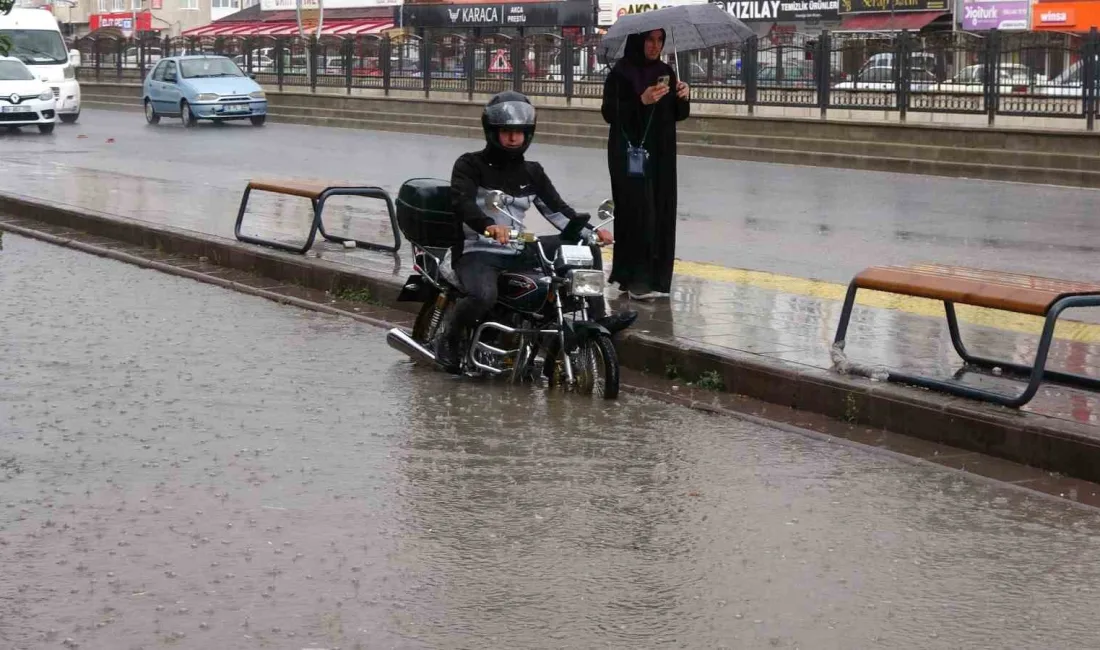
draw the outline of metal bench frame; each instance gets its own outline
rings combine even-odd
[[[395,253],[401,249],[401,239],[397,224],[394,204],[390,196],[382,188],[367,186],[333,186],[325,187],[313,196],[294,191],[280,192],[270,186],[278,183],[265,183],[266,187],[254,187],[254,181],[250,181],[244,192],[235,224],[234,231],[237,240],[299,254],[304,254],[311,249],[318,232],[327,241],[343,244],[352,240],[359,248]],[[241,233],[241,229],[251,192],[254,190],[296,196],[309,199],[312,205],[313,217],[306,242],[301,246]],[[385,200],[394,241],[392,246],[332,235],[325,230],[322,215],[325,202],[333,196],[358,196]]]
[[[1018,408],[1028,403],[1036,394],[1044,378],[1070,385],[1100,391],[1100,379],[1076,374],[1046,370],[1045,367],[1057,320],[1065,309],[1088,307],[1100,307],[1100,293],[1094,294],[1070,295],[1061,297],[1049,305],[1044,316],[1045,321],[1034,363],[1030,366],[973,355],[966,348],[961,338],[954,303],[948,300],[943,301],[951,340],[955,350],[968,366],[984,369],[999,367],[1008,373],[1029,378],[1026,387],[1021,394],[1015,396],[968,386],[956,381],[951,381],[901,372],[887,371],[888,381],[913,385],[965,397],[994,403],[1013,408]],[[858,276],[850,284],[846,295],[834,343],[834,349],[844,351],[846,334],[858,289]],[[891,291],[900,295],[912,295],[897,291]]]

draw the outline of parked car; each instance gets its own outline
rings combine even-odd
[[[1084,88],[1083,83],[1085,77],[1084,60],[1078,60],[1043,87],[1037,90],[1037,94],[1056,97],[1082,97]],[[1092,66],[1094,73],[1094,79],[1093,83],[1095,87],[1100,87],[1100,57],[1096,57]]]
[[[16,128],[23,126],[36,125],[42,134],[49,134],[53,132],[57,121],[56,100],[52,89],[42,81],[19,59],[12,57],[0,57],[0,126]]]
[[[1047,83],[1046,77],[1035,73],[1025,66],[1018,64],[1000,64],[999,69],[999,94],[1004,95],[1017,93],[1027,93],[1036,87]],[[980,94],[984,92],[987,76],[985,64],[978,64],[965,67],[951,80],[938,84],[933,88],[933,92],[937,92],[957,94]]]
[[[874,67],[863,70],[855,80],[834,84],[833,89],[838,90],[894,91],[896,87],[896,76],[893,67]],[[935,76],[927,70],[920,68],[914,68],[909,71],[910,83],[910,91],[926,91],[933,87],[936,82]]]
[[[265,124],[267,104],[265,92],[253,79],[245,75],[233,61],[223,56],[198,55],[163,58],[146,78],[143,85],[143,102],[146,119],[151,124],[157,124],[162,116],[179,116],[185,128],[194,126],[198,120],[225,121],[249,119],[254,126]]]

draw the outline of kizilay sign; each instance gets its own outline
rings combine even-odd
[[[762,22],[766,21],[779,22],[806,20],[835,20],[838,16],[840,0],[732,0],[718,3],[734,17],[746,22]]]

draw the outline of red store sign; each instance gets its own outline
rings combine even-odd
[[[89,29],[94,30],[105,27],[115,27],[120,29],[124,32],[128,32],[133,30],[133,22],[134,14],[131,12],[117,12],[119,13],[97,14],[92,14],[89,19]],[[137,31],[153,31],[151,13],[146,11],[137,14]]]

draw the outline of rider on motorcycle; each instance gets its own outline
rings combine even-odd
[[[467,294],[457,302],[437,351],[439,364],[453,372],[457,371],[463,332],[475,327],[497,301],[497,279],[501,272],[528,270],[529,264],[517,250],[507,245],[514,223],[485,205],[488,192],[498,190],[511,197],[504,208],[521,223],[527,210],[533,206],[560,231],[578,215],[560,196],[539,163],[525,160],[524,153],[530,145],[536,129],[536,111],[525,95],[514,91],[507,91],[493,96],[483,111],[482,123],[487,145],[483,150],[464,154],[456,160],[451,177],[452,200],[455,214],[463,223],[464,241],[452,250],[453,267]],[[632,311],[606,316],[603,297],[588,299],[590,316],[613,334],[629,326],[638,316]],[[601,243],[613,243],[613,236],[601,228],[595,232]],[[550,238],[540,238],[546,247],[557,244]],[[602,258],[596,253],[596,268],[601,268]],[[593,231],[586,225],[583,232],[587,237]]]

